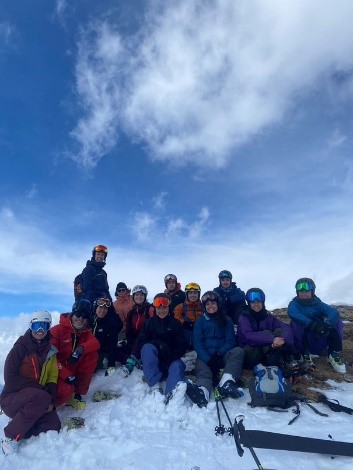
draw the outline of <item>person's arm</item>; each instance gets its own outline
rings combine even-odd
[[[238,327],[239,333],[242,337],[242,343],[252,346],[256,346],[260,347],[272,344],[274,338],[274,334],[268,331],[254,331],[250,319],[245,315],[240,315],[238,322]]]
[[[297,301],[293,300],[289,303],[288,308],[288,315],[293,321],[298,323],[304,326],[305,327],[309,325],[312,319],[312,318],[306,315],[305,314],[305,307],[301,305],[299,305]]]
[[[20,368],[25,357],[26,353],[24,346],[19,344],[15,344],[9,353],[5,361],[4,370],[4,375],[5,387],[9,387],[10,391],[13,392],[18,391],[26,387],[43,388],[39,383],[34,377],[34,370],[33,373],[33,378],[28,377],[23,377],[20,373]]]
[[[203,330],[203,317],[201,317],[195,322],[194,329],[194,348],[196,352],[198,357],[204,362],[207,363],[212,355],[207,351],[204,344],[205,338],[205,334]]]
[[[224,342],[222,346],[219,350],[220,354],[224,355],[226,353],[232,349],[236,346],[236,340],[233,323],[229,317],[226,318],[225,333],[225,338]]]

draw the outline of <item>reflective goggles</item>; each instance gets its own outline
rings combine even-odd
[[[264,294],[261,292],[256,291],[248,293],[247,297],[247,301],[250,302],[256,302],[256,301],[260,302],[264,302],[265,300]]]
[[[162,306],[163,307],[169,307],[170,303],[170,300],[166,298],[162,297],[159,297],[153,300],[153,306],[157,308]]]
[[[32,331],[37,332],[41,330],[44,332],[47,332],[50,328],[50,323],[45,321],[36,321],[31,323],[30,328]]]
[[[312,290],[312,286],[307,282],[304,282],[296,284],[296,291],[300,291],[302,290],[306,291],[310,291]]]
[[[94,251],[97,252],[109,253],[108,252],[108,248],[106,246],[102,245],[98,245],[94,247]]]
[[[188,283],[185,287],[185,291],[187,292],[189,291],[193,291],[200,292],[200,286],[196,283]]]
[[[96,301],[97,306],[100,307],[105,307],[109,308],[111,305],[111,301],[108,299],[101,298]]]
[[[219,295],[213,292],[207,292],[202,296],[201,300],[203,303],[209,301],[207,300],[214,301],[219,301]]]

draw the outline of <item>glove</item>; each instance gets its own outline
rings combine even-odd
[[[122,369],[126,377],[131,374],[138,361],[137,360],[134,356],[130,356],[127,360],[125,364]]]
[[[72,365],[76,364],[83,353],[83,348],[82,346],[78,346],[73,352],[69,359],[68,360],[68,364]]]
[[[65,380],[65,382],[69,384],[69,385],[73,385],[77,383],[76,377],[72,375],[72,376],[67,377]]]
[[[116,370],[116,368],[114,367],[108,367],[105,373],[106,378],[107,376],[111,376]]]
[[[194,331],[194,322],[187,320],[185,320],[183,324],[183,326],[186,330],[193,331]]]
[[[326,336],[329,334],[330,330],[330,326],[327,322],[313,321],[310,325],[310,329],[312,330],[314,334],[317,338],[321,338]]]
[[[212,355],[207,363],[213,374],[219,373],[218,372],[221,367],[222,355],[218,352],[217,352]]]

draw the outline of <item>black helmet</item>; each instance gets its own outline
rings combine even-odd
[[[247,303],[258,301],[264,303],[265,301],[265,293],[259,288],[250,288],[246,293],[246,299]]]
[[[91,302],[87,299],[82,298],[82,299],[77,300],[73,305],[72,310],[72,314],[70,315],[74,315],[78,317],[82,317],[88,319],[90,318],[92,309]]]
[[[232,280],[232,273],[228,270],[222,270],[219,274],[218,276],[219,280],[223,279],[227,279],[225,278]]]
[[[295,284],[295,288],[297,292],[301,290],[310,291],[312,291],[312,293],[315,293],[316,286],[313,280],[310,278],[304,277],[306,278],[301,278],[297,280]]]

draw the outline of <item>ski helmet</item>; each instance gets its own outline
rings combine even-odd
[[[223,270],[219,273],[218,278],[219,276],[219,280],[224,279],[228,279],[232,280],[232,273],[230,271],[226,270]]]
[[[250,288],[246,293],[246,300],[249,305],[250,302],[254,302],[256,301],[264,303],[265,301],[265,293],[259,288]]]
[[[315,293],[316,286],[314,282],[311,278],[308,278],[304,277],[306,278],[301,278],[297,280],[295,284],[295,288],[297,292],[301,290],[310,291],[312,291],[312,293]]]
[[[205,307],[207,300],[216,301],[219,306],[220,302],[220,297],[218,293],[214,291],[208,291],[204,293],[201,298],[202,305]]]
[[[142,293],[147,299],[148,292],[146,287],[142,285],[137,285],[132,289],[131,294],[133,296],[137,293]]]
[[[170,280],[175,280],[173,281],[177,282],[177,278],[176,275],[172,274],[167,274],[164,278],[164,282],[166,286],[168,284],[166,283]]]
[[[185,292],[192,291],[202,292],[199,284],[193,282],[189,282],[185,287]]]
[[[30,329],[34,331],[39,331],[37,330],[42,329],[44,331],[48,331],[50,328],[52,322],[52,318],[50,313],[47,311],[41,310],[33,313],[30,320]]]
[[[164,293],[160,293],[156,294],[153,300],[153,306],[156,307],[164,306],[165,307],[169,306],[171,302],[171,298],[168,294]]]

